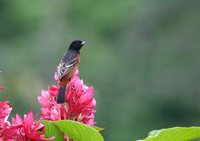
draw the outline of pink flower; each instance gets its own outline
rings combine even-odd
[[[2,86],[0,86],[0,90],[4,90],[4,87]]]
[[[12,106],[7,102],[9,101],[2,101],[4,102],[0,102],[0,124],[2,122],[6,122],[9,115],[12,110]]]
[[[32,112],[29,112],[28,114],[24,116],[24,121],[17,113],[16,118],[12,118],[12,125],[8,128],[3,131],[2,134],[3,137],[1,138],[4,140],[10,140],[25,141],[29,140],[36,141],[41,140],[39,141],[44,141],[54,139],[52,138],[46,139],[44,133],[45,133],[44,126],[44,125],[39,122],[40,121],[36,122],[34,120],[34,116]]]
[[[48,91],[44,91],[44,89],[41,93],[42,96],[39,96],[38,99],[39,103],[42,105],[41,112],[42,110],[42,115],[45,120],[60,120],[67,119],[66,114],[67,116],[67,105],[65,104],[57,104],[56,100],[58,91],[58,87],[56,86],[51,86]]]
[[[95,124],[94,120],[94,116],[96,103],[95,99],[93,97],[94,93],[94,89],[95,88],[84,85],[83,81],[81,80],[80,79],[78,75],[78,70],[71,79],[67,85],[67,87],[65,97],[65,103],[61,104],[57,104],[56,100],[57,98],[59,87],[54,85],[50,87],[49,87],[48,91],[42,91],[40,96],[38,98],[39,103],[42,105],[41,112],[42,110],[41,114],[45,120],[67,120],[65,119],[78,121],[84,123],[84,124],[93,125]],[[55,73],[55,78],[56,80],[57,76]]]
[[[12,109],[11,105],[9,105],[8,101],[2,101],[4,102],[0,102],[0,141],[2,137],[1,133],[11,124],[7,121],[7,119],[9,115],[12,110]]]

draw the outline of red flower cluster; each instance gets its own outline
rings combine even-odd
[[[52,85],[47,91],[42,90],[41,94],[38,98],[39,103],[42,105],[41,110],[41,119],[53,121],[58,120],[71,120],[78,121],[91,126],[95,124],[94,119],[94,114],[95,112],[94,107],[96,106],[96,102],[93,97],[94,91],[93,87],[89,87],[85,85],[78,75],[78,70],[74,75],[70,80],[70,81],[67,85],[67,90],[65,96],[65,103],[61,104],[57,104],[57,99],[59,88],[59,86]],[[12,124],[7,119],[12,109],[11,105],[6,101],[2,101],[4,102],[0,102],[0,141],[26,141],[30,140],[35,141],[41,140],[40,141],[52,140],[54,137],[49,138],[45,138],[45,126],[39,121],[34,121],[34,116],[32,112],[29,112],[26,116],[25,114],[23,120],[17,113],[16,118],[12,118]],[[0,86],[0,90],[4,90],[4,87]],[[63,138],[68,138],[65,134]]]
[[[4,102],[0,102],[0,141],[2,138],[2,133],[5,129],[6,128],[11,124],[7,121],[7,119],[9,115],[12,110],[12,108],[8,103],[8,101],[2,101]]]
[[[44,125],[39,122],[35,122],[34,119],[33,113],[31,112],[24,116],[24,120],[18,115],[16,115],[16,119],[13,118],[12,121],[12,125],[11,123],[7,121],[7,119],[12,109],[12,108],[8,103],[8,101],[2,101],[4,102],[0,102],[0,140],[3,141],[3,140],[10,141],[25,141],[29,140],[36,141],[40,140],[43,141],[54,139],[52,138],[46,139],[44,136],[44,131],[45,133],[44,126]]]
[[[78,70],[71,79],[69,83],[67,85],[67,90],[65,96],[65,103],[61,104],[57,104],[56,100],[57,98],[59,87],[54,85],[52,86],[46,91],[43,90],[38,98],[39,103],[42,105],[41,112],[42,117],[46,120],[67,120],[65,119],[78,121],[88,125],[93,125],[95,124],[94,120],[94,116],[95,110],[92,109],[96,106],[96,102],[93,97],[94,93],[94,91],[93,87],[88,87],[84,85],[82,79],[81,81],[78,75]]]

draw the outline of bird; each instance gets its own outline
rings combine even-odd
[[[65,99],[65,95],[66,87],[67,83],[71,80],[70,79],[74,74],[78,68],[80,63],[80,50],[82,47],[86,42],[84,41],[78,40],[74,40],[76,41],[72,41],[68,49],[64,55],[63,56],[58,66],[56,71],[57,73],[60,87],[58,93],[57,103],[60,104],[60,103],[64,103]]]

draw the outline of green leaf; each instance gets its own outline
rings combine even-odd
[[[54,121],[55,125],[57,125],[60,129],[61,130],[67,135],[71,138],[75,140],[76,141],[103,141],[103,138],[99,132],[94,128],[87,125],[83,124],[79,122],[68,120],[62,120],[58,121]]]
[[[158,130],[151,131],[148,136],[148,137],[142,140],[137,140],[140,141],[187,141],[195,139],[200,138],[200,127],[172,127],[174,128],[170,128]]]
[[[46,129],[45,136],[47,138],[51,138],[49,137],[55,136],[55,140],[54,138],[53,141],[64,141],[64,135],[56,125],[51,121],[49,121],[43,120],[42,123],[43,124],[45,125],[45,131]]]
[[[90,126],[92,127],[98,131],[100,132],[104,130],[105,129],[100,127],[94,126]]]

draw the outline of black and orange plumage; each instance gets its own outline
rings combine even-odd
[[[60,82],[59,84],[60,86],[60,90],[59,88],[57,103],[64,103],[65,97],[66,85],[70,80],[70,79],[76,71],[78,68],[80,61],[80,50],[81,48],[86,42],[78,40],[74,40],[70,45],[67,51],[64,55],[59,64],[57,70],[58,78]]]

